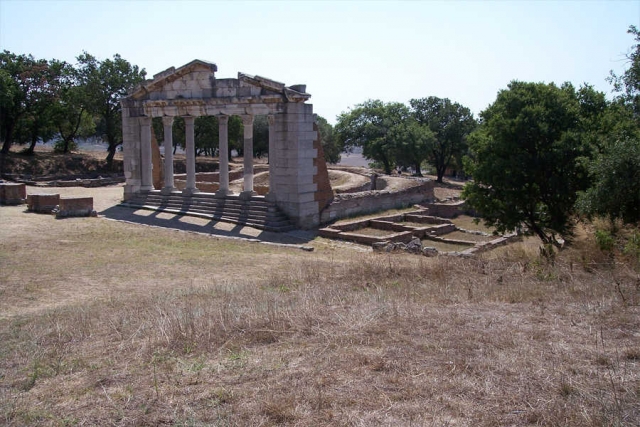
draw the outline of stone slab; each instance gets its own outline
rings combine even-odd
[[[51,213],[59,205],[60,201],[60,194],[29,194],[27,197],[27,207],[28,211],[40,213]]]
[[[19,205],[25,203],[27,197],[26,192],[26,185],[23,183],[0,183],[0,205]]]

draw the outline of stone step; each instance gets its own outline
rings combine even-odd
[[[233,196],[226,198],[217,198],[212,195],[197,194],[190,197],[185,197],[180,194],[163,195],[158,192],[151,192],[138,195],[122,204],[124,206],[199,217],[211,219],[218,221],[233,223],[249,226],[267,231],[284,232],[295,229],[287,216],[278,209],[276,205],[261,198],[252,198],[248,200],[243,200]]]
[[[138,199],[131,202],[141,205],[148,205],[187,211],[194,211],[206,213],[223,213],[227,215],[248,215],[265,218],[274,218],[287,217],[276,210],[268,208],[256,207],[245,205],[226,204],[204,203],[197,203],[195,204],[184,201],[169,200],[163,201],[145,199]]]

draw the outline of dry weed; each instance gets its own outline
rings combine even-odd
[[[92,301],[82,300],[0,319],[0,411],[5,425],[426,425],[489,426],[500,425],[635,426],[640,418],[640,309],[637,271],[626,265],[599,264],[595,255],[575,246],[559,254],[553,264],[539,258],[534,245],[527,241],[478,258],[426,257],[351,252],[339,250],[308,254],[275,249],[261,254],[262,275],[214,274],[217,268],[237,268],[232,256],[245,261],[254,248],[243,244],[209,243],[202,258],[194,259],[199,241],[177,240],[173,267],[164,270],[173,286],[151,286],[140,292],[131,283]],[[166,256],[162,245],[144,234],[112,238],[126,254],[134,248],[154,248],[140,268],[130,263],[127,274],[138,274]],[[224,263],[207,263],[207,256],[229,250]],[[95,267],[83,263],[77,276],[91,276]],[[93,255],[98,262],[106,262],[107,254],[95,246]],[[21,264],[13,259],[12,264],[19,271]]]

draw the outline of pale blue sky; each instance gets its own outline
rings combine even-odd
[[[447,97],[469,107],[476,115],[495,100],[496,93],[514,79],[529,81],[588,83],[607,93],[611,87],[605,80],[611,68],[620,73],[625,67],[624,56],[634,41],[626,32],[629,25],[640,26],[640,1],[458,1],[358,2],[302,1],[298,2],[162,1],[30,1],[0,0],[0,48],[17,53],[30,53],[39,58],[55,58],[72,62],[84,50],[103,60],[118,52],[130,62],[146,69],[149,77],[171,66],[178,67],[196,58],[216,62],[219,77],[235,77],[238,71],[265,76],[288,84],[306,83],[315,111],[335,124],[336,115],[368,99],[405,102],[412,98],[432,96]]]

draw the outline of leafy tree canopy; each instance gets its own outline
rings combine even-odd
[[[469,137],[471,155],[465,159],[465,168],[473,177],[474,181],[466,185],[463,194],[469,205],[480,214],[488,225],[496,227],[499,232],[521,230],[525,233],[538,235],[545,244],[557,244],[556,234],[570,238],[573,227],[572,216],[578,191],[587,189],[588,183],[586,167],[578,159],[589,154],[582,122],[586,115],[581,113],[586,107],[581,104],[579,94],[571,84],[566,83],[561,87],[551,84],[512,81],[505,90],[498,92],[496,101],[481,113],[481,127]]]
[[[446,98],[432,97],[410,100],[413,115],[419,123],[426,126],[433,133],[433,138],[428,139],[424,147],[426,151],[425,156],[436,169],[437,182],[441,182],[446,170],[452,163],[455,158],[460,158],[467,150],[467,136],[476,128],[477,123],[469,109]]]
[[[362,104],[358,104],[355,108],[339,116],[335,129],[339,144],[347,149],[355,147],[363,147],[363,157],[382,163],[385,173],[390,174],[396,162],[397,147],[394,128],[402,124],[409,116],[409,109],[401,103],[390,103],[386,104],[379,100],[368,100]]]
[[[122,143],[120,99],[126,95],[128,90],[144,80],[146,73],[145,69],[140,70],[138,66],[130,64],[118,54],[114,55],[113,59],[107,59],[100,61],[95,57],[86,52],[78,57],[78,70],[89,100],[89,111],[100,117],[103,122],[104,133],[103,138],[108,144],[108,151],[107,162],[111,163],[115,154],[117,146]]]

